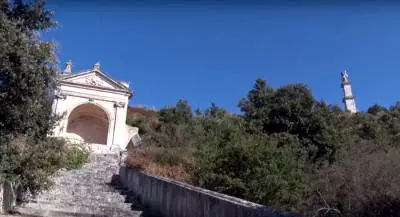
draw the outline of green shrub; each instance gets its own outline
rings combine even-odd
[[[39,192],[48,188],[53,183],[49,177],[64,165],[64,158],[63,156],[65,152],[66,144],[64,140],[62,139],[50,137],[37,142],[36,141],[25,136],[19,136],[17,137],[11,137],[6,139],[2,138],[3,142],[0,148],[0,172],[7,179],[13,181],[18,180],[21,184],[24,191],[28,190],[33,194]]]
[[[3,143],[0,147],[0,174],[7,179],[14,182],[15,181],[19,182],[24,191],[29,191],[33,194],[35,194],[50,187],[53,183],[50,177],[52,175],[58,170],[62,168],[73,169],[79,168],[84,163],[88,161],[89,152],[81,146],[77,144],[68,144],[63,138],[49,137],[37,142],[25,136],[17,136],[19,137],[4,139],[6,138],[0,138]]]
[[[18,1],[1,1],[0,6],[0,101],[0,172],[2,176],[11,181],[19,180],[24,190],[29,190],[34,193],[47,188],[51,183],[49,177],[63,165],[64,141],[56,138],[47,138],[57,118],[52,115],[53,91],[56,86],[57,66],[54,43],[41,41],[39,31],[49,30],[56,24],[52,18],[52,12],[47,10],[43,1]]]
[[[299,208],[307,190],[306,179],[305,175],[302,171],[302,162],[292,150],[282,147],[278,147],[277,140],[266,137],[261,137],[247,134],[238,122],[241,122],[235,118],[229,117],[214,125],[214,129],[208,129],[207,135],[204,139],[196,156],[198,160],[197,164],[198,170],[196,176],[198,185],[202,187],[255,202],[284,209],[288,209]]]
[[[162,165],[178,165],[178,164],[183,162],[183,157],[182,152],[178,152],[180,151],[175,149],[162,148],[155,152],[155,162],[156,162]]]
[[[66,148],[66,152],[64,154],[64,164],[63,166],[67,169],[77,169],[81,167],[84,164],[88,162],[90,153],[89,150],[84,147],[85,144],[68,144],[70,145]]]

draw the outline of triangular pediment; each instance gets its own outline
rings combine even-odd
[[[132,92],[129,88],[120,82],[112,78],[100,71],[96,70],[91,70],[93,71],[89,71],[78,73],[71,73],[71,74],[60,77],[61,82],[73,84],[86,86],[105,89],[110,89],[115,90]]]

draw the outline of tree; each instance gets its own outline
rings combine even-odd
[[[253,89],[249,91],[247,98],[241,100],[239,106],[243,114],[245,120],[248,127],[247,131],[254,134],[259,134],[274,135],[283,133],[287,138],[287,134],[298,137],[298,140],[289,140],[295,142],[292,144],[286,144],[287,147],[291,147],[296,149],[302,153],[307,153],[309,161],[325,161],[332,162],[335,158],[339,146],[342,140],[337,127],[338,121],[336,117],[342,111],[335,106],[330,106],[323,102],[318,102],[313,96],[310,89],[306,86],[302,84],[292,84],[283,86],[277,89],[267,86],[265,81],[261,79],[257,79]],[[303,147],[294,147],[294,145],[299,145]]]
[[[54,44],[50,42],[42,42],[37,34],[37,31],[49,29],[54,23],[51,18],[51,12],[45,10],[43,2],[27,3],[20,1],[16,1],[12,4],[2,0],[0,15],[0,101],[2,108],[0,111],[0,127],[2,135],[30,134],[39,139],[46,137],[52,127],[53,121],[51,118],[52,106],[52,91],[55,87],[56,65],[56,59],[54,55]]]
[[[274,94],[275,90],[271,86],[267,84],[265,80],[258,78],[255,83],[253,89],[249,91],[246,98],[240,99],[238,106],[243,114],[246,121],[247,127],[249,131],[255,133],[264,132],[265,118],[269,116],[270,110],[268,103],[271,99]]]
[[[205,110],[205,114],[204,116],[209,119],[216,118],[220,119],[227,115],[228,115],[228,111],[226,109],[219,107],[213,102],[212,104],[211,102],[211,107]]]
[[[387,109],[384,107],[376,104],[368,108],[367,112],[371,114],[376,115],[381,112],[387,112]]]
[[[192,110],[190,106],[187,101],[188,100],[181,99],[179,100],[178,100],[175,106],[160,109],[159,113],[159,117],[160,121],[162,121],[166,123],[173,123],[175,124],[186,123],[190,122],[193,116]]]
[[[264,126],[264,132],[275,133],[284,132],[288,132],[292,134],[297,134],[301,136],[307,134],[305,125],[307,120],[311,117],[312,109],[316,101],[313,97],[310,90],[306,86],[302,84],[295,84],[293,85],[287,85],[277,89],[274,94],[270,101],[268,101],[266,106],[270,108],[270,112],[266,119]]]
[[[54,44],[50,42],[44,42],[40,40],[39,31],[47,30],[54,27],[55,23],[52,19],[52,12],[45,9],[45,3],[37,1],[33,2],[28,1],[16,0],[12,3],[6,0],[0,0],[0,102],[1,106],[0,113],[0,175],[11,180],[19,180],[24,190],[29,190],[34,194],[47,187],[51,182],[49,176],[61,167],[65,166],[70,159],[65,158],[70,149],[65,146],[65,141],[60,139],[46,137],[50,134],[57,117],[52,117],[52,106],[54,90],[56,86],[56,75],[57,71]]]
[[[221,119],[209,119],[207,132],[205,137],[199,141],[199,151],[197,154],[197,184],[208,189],[231,195],[271,206],[285,208],[296,208],[300,203],[307,188],[301,168],[303,164],[290,149],[278,147],[276,139],[263,136],[251,135],[246,132],[244,123],[241,117],[235,116],[226,116]]]

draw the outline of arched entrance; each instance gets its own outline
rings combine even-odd
[[[89,104],[84,104],[77,107],[71,112],[68,118],[67,133],[76,135],[80,137],[84,141],[90,143],[103,144],[107,144],[108,131],[109,127],[109,119],[107,113],[103,109],[98,106],[94,104],[88,103]]]

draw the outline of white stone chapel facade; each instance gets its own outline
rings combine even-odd
[[[88,143],[95,149],[94,151],[110,150],[116,148],[120,150],[125,150],[129,143],[138,138],[138,128],[126,125],[126,120],[128,103],[133,95],[133,91],[129,87],[127,82],[118,81],[105,74],[101,69],[98,62],[92,68],[82,72],[74,73],[71,71],[72,67],[72,62],[68,61],[63,72],[58,75],[58,87],[56,91],[53,106],[54,113],[60,116],[61,120],[57,124],[53,132],[54,136],[59,136]]]

